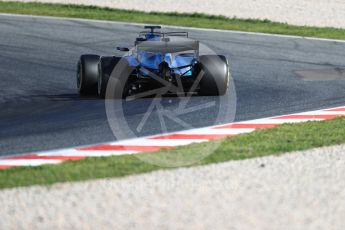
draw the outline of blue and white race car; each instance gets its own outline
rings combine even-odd
[[[115,56],[83,55],[80,58],[77,69],[77,86],[80,94],[85,95],[97,94],[101,97],[105,97],[108,89],[112,97],[121,98],[131,95],[151,96],[154,94],[166,95],[164,94],[184,94],[191,93],[201,95],[217,96],[226,94],[228,88],[230,73],[228,61],[225,56],[219,55],[199,55],[199,41],[189,38],[187,32],[168,32],[164,33],[156,30],[162,29],[160,26],[145,26],[146,31],[140,32],[135,41],[134,48],[130,49],[125,47],[117,47],[118,50],[126,52],[124,56],[120,57]]]

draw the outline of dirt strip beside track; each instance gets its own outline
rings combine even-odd
[[[260,0],[258,1],[250,0],[187,0],[189,1],[181,0],[105,0],[101,1],[97,0],[14,0],[25,2],[48,2],[55,3],[78,4],[92,5],[123,9],[133,9],[143,11],[173,12],[190,13],[194,12],[215,15],[222,15],[228,17],[263,19],[267,19],[279,22],[286,22],[290,24],[329,27],[336,27],[345,28],[345,2],[341,0],[331,0],[327,1],[321,0]]]

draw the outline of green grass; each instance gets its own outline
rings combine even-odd
[[[146,13],[138,11],[133,11],[113,9],[88,6],[64,5],[60,4],[30,3],[6,2],[0,2],[0,12],[4,13],[8,13],[51,16],[93,19],[116,21],[144,23],[151,24],[171,25],[191,27],[207,28],[242,31],[269,33],[277,34],[294,35],[312,37],[339,39],[345,39],[345,30],[343,29],[310,27],[289,25],[284,23],[278,23],[267,20],[260,20],[229,18],[221,16],[212,16],[201,14],[160,13],[156,12]]]
[[[170,150],[163,150],[153,153],[147,153],[143,155],[146,159],[154,160],[166,158],[172,160],[185,160],[201,154],[208,148],[212,148],[215,144],[219,144],[218,148],[210,155],[200,161],[197,165],[201,165],[215,163],[272,155],[279,155],[287,152],[337,144],[345,143],[345,117],[332,120],[319,122],[311,122],[296,124],[287,124],[271,129],[265,129],[242,135],[228,138],[221,142],[213,141],[205,143],[181,147]],[[72,161],[57,165],[48,165],[37,167],[22,167],[5,170],[0,171],[0,188],[7,188],[20,186],[39,185],[47,185],[59,182],[79,181],[98,178],[121,177],[129,175],[150,172],[164,168],[146,163],[135,156],[113,156],[115,157],[97,158],[90,158],[79,161]]]

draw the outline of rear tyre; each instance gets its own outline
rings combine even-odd
[[[221,96],[226,94],[229,84],[230,76],[230,72],[228,62],[225,56],[221,55],[202,55],[199,59],[199,67],[200,71],[203,71],[203,75],[200,81],[200,89],[199,94],[203,96]]]
[[[135,69],[135,67],[131,67],[128,62],[127,58],[113,57],[103,57],[99,65],[99,70],[100,74],[98,80],[98,92],[100,96],[104,98],[106,96],[110,99],[120,99],[124,98],[128,95],[129,89],[129,78]]]
[[[77,68],[77,86],[78,90],[81,95],[93,95],[97,93],[97,82],[99,73],[98,72],[98,65],[100,58],[100,56],[96,55],[82,55],[78,63]]]
[[[99,68],[98,85],[98,94],[101,98],[105,98],[106,92],[107,87],[109,79],[116,65],[121,59],[120,57],[101,57],[98,67]]]

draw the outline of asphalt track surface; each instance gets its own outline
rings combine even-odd
[[[116,45],[131,45],[142,26],[115,23],[84,21],[61,19],[0,15],[0,156],[112,141],[116,139],[109,126],[104,101],[94,97],[80,97],[77,92],[75,78],[76,62],[81,54],[92,53],[107,55],[114,54]],[[324,108],[345,104],[345,42],[326,41],[248,34],[187,29],[191,37],[198,39],[218,53],[227,56],[230,60],[236,96],[236,120],[244,120]],[[125,117],[129,125],[140,123],[152,99],[146,98],[133,101],[125,107]],[[183,116],[194,128],[213,124],[215,114],[211,110],[202,112],[196,111]],[[148,135],[161,133],[161,126],[153,111],[153,117],[138,135]],[[197,105],[217,99],[210,97],[192,97],[190,105]],[[165,97],[162,102],[166,107],[175,106],[176,97]],[[180,125],[174,122],[167,122],[167,131],[184,129]],[[231,121],[234,117],[225,117],[224,122]],[[305,73],[303,78],[297,73]]]

